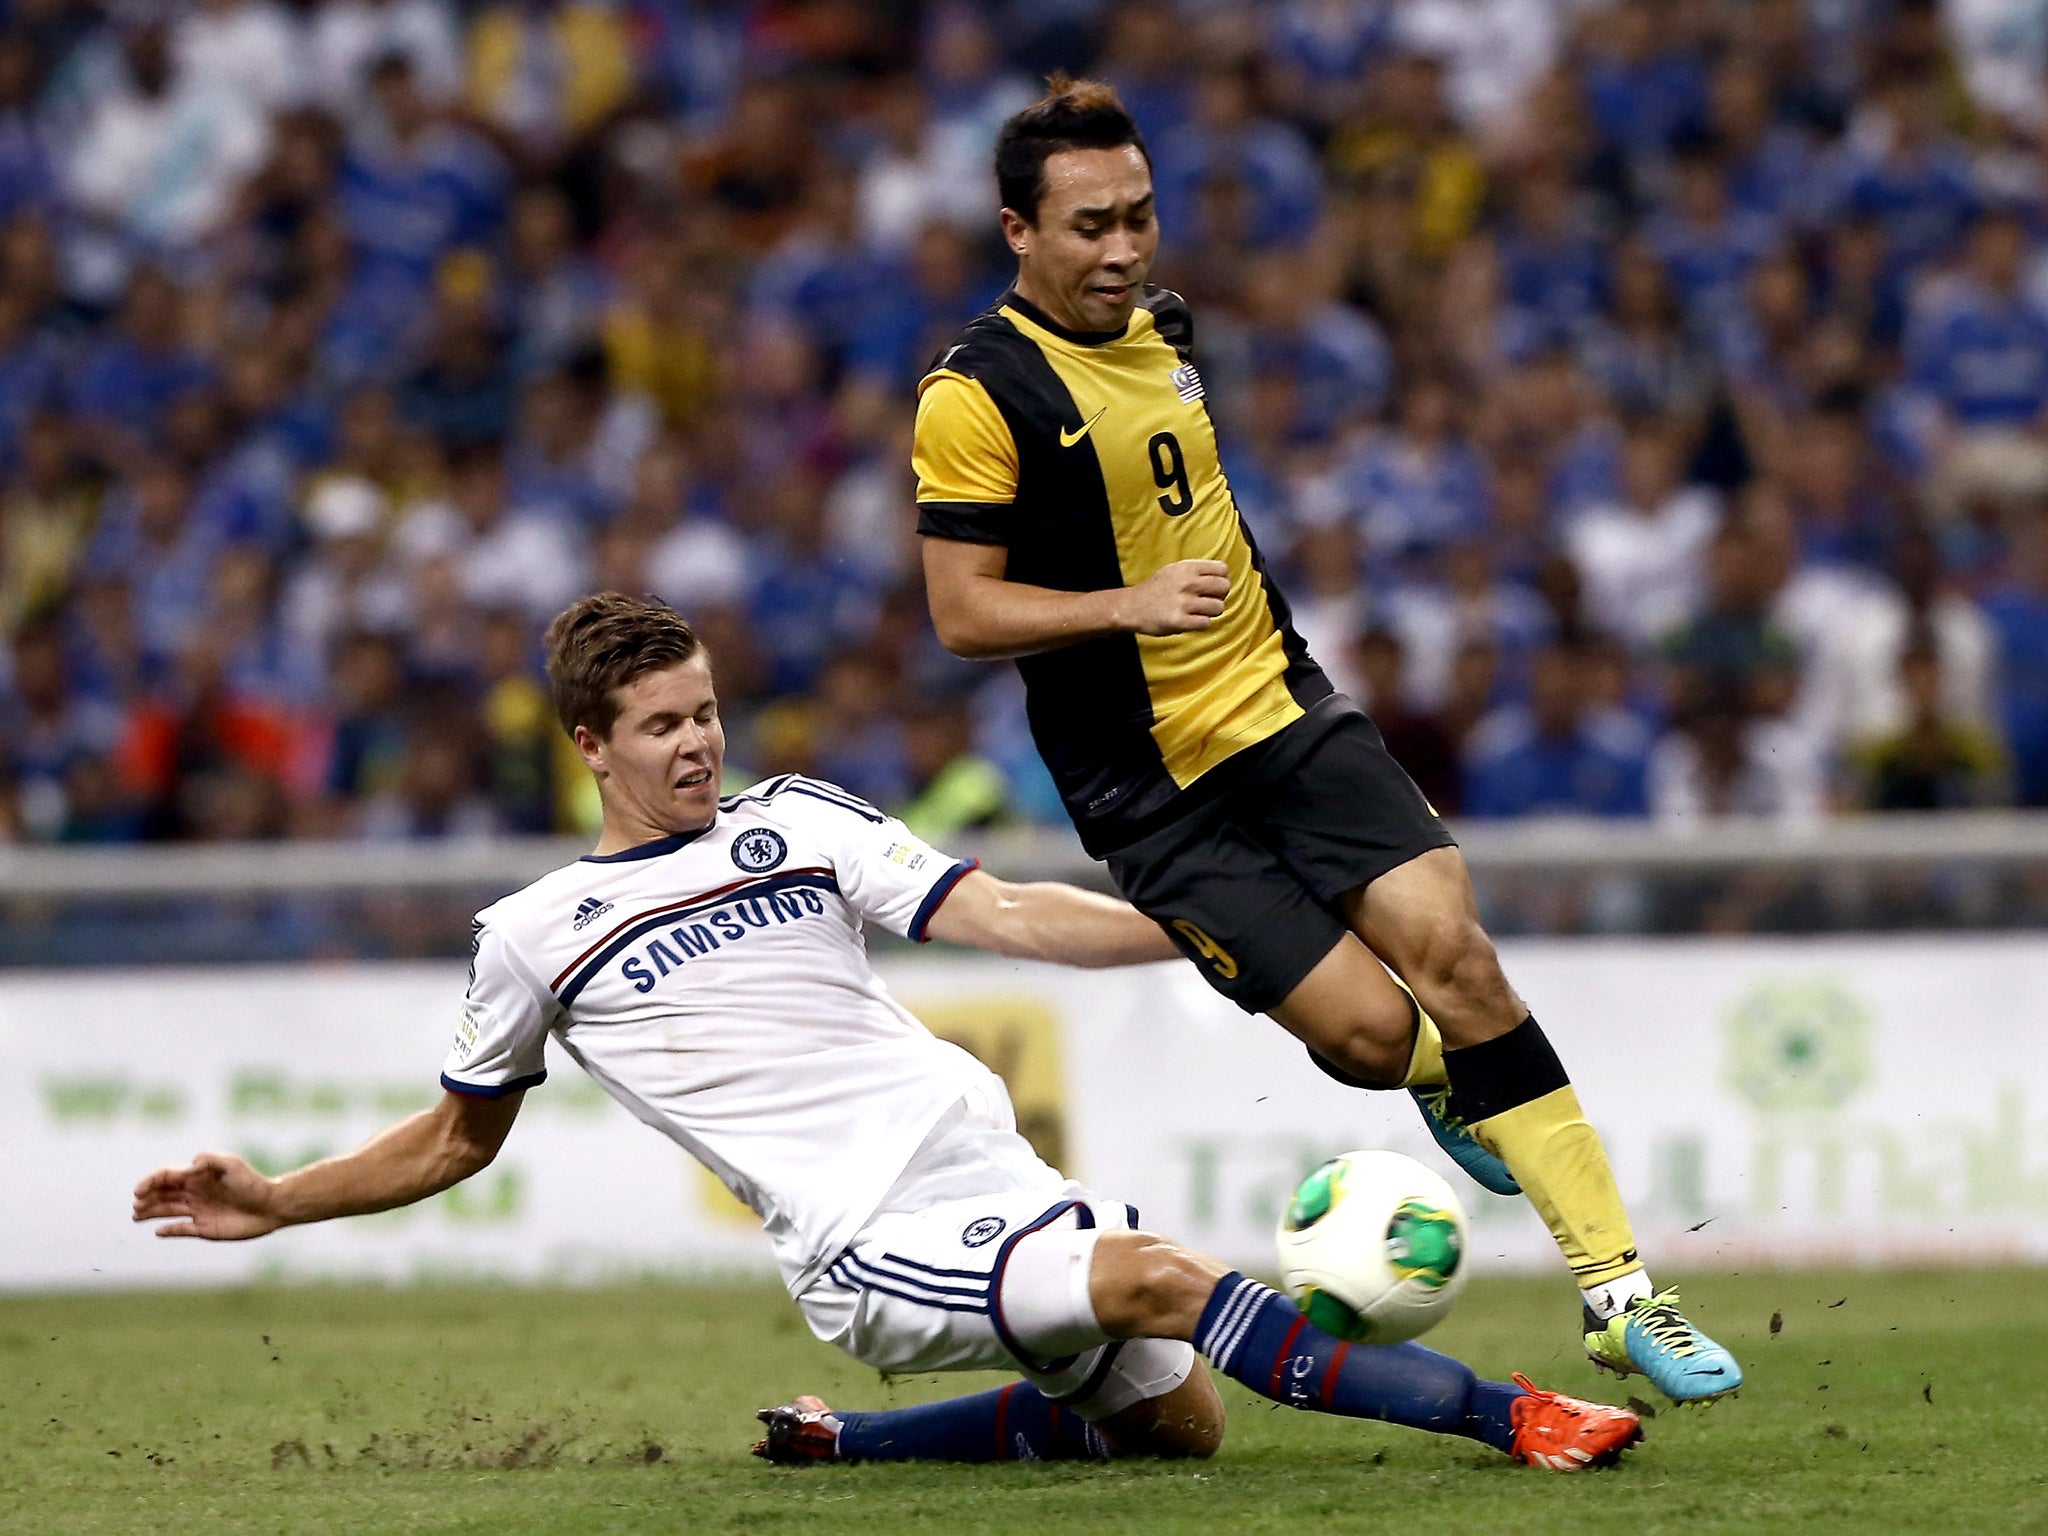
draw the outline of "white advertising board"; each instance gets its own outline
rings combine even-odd
[[[461,965],[423,964],[7,974],[0,992],[0,1289],[36,1289],[337,1276],[567,1279],[768,1266],[749,1216],[670,1143],[634,1120],[558,1057],[493,1168],[422,1207],[232,1246],[158,1241],[127,1221],[127,1192],[141,1173],[208,1147],[234,1151],[274,1169],[347,1148],[431,1098],[464,977]],[[1889,937],[1879,940],[1526,941],[1502,946],[1510,974],[1559,1048],[1610,1150],[1646,1257],[1663,1270],[1832,1262],[2048,1260],[2048,939]],[[1139,1205],[1147,1223],[1242,1265],[1269,1267],[1271,1223],[1295,1179],[1329,1153],[1384,1144],[1444,1166],[1405,1096],[1351,1092],[1323,1078],[1276,1026],[1237,1014],[1182,964],[1091,974],[970,957],[918,954],[885,961],[890,986],[937,1031],[974,1049],[1010,1080],[1023,1126],[1048,1154],[1099,1190]],[[1480,1266],[1530,1268],[1556,1263],[1547,1235],[1521,1202],[1495,1199],[1453,1174],[1471,1209]]]

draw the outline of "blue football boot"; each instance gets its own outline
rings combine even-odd
[[[1584,1315],[1584,1345],[1595,1365],[1621,1376],[1640,1373],[1675,1403],[1705,1402],[1735,1392],[1744,1381],[1741,1367],[1727,1350],[1699,1331],[1679,1310],[1676,1290],[1668,1290],[1636,1299],[1621,1313],[1603,1325],[1588,1307]]]
[[[1519,1183],[1503,1161],[1482,1145],[1450,1110],[1448,1087],[1409,1090],[1422,1112],[1426,1125],[1439,1147],[1482,1187],[1497,1195],[1514,1197],[1522,1192]]]

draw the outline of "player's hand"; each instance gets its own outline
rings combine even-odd
[[[1167,565],[1129,591],[1129,618],[1131,631],[1141,635],[1163,636],[1206,630],[1223,611],[1230,587],[1229,568],[1223,561],[1193,558]]]
[[[219,1241],[243,1240],[263,1236],[284,1224],[274,1210],[274,1183],[237,1156],[202,1152],[185,1168],[160,1170],[145,1178],[134,1190],[133,1221],[140,1222],[182,1217],[156,1229],[158,1237],[196,1237]]]

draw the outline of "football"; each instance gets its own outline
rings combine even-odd
[[[1349,1152],[1321,1165],[1298,1185],[1283,1215],[1277,1238],[1283,1285],[1313,1324],[1345,1340],[1388,1345],[1417,1337],[1445,1318],[1466,1280],[1467,1221],[1463,1209],[1446,1180],[1415,1160],[1387,1150]]]

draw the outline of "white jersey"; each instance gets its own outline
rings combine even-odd
[[[867,960],[864,919],[919,941],[939,902],[974,865],[942,856],[863,801],[832,785],[788,774],[721,801],[713,826],[567,865],[487,908],[476,917],[472,971],[460,1027],[441,1079],[452,1092],[495,1097],[540,1083],[548,1033],[621,1104],[699,1159],[764,1220],[789,1290],[798,1294],[847,1248],[945,1112],[971,1091],[1007,1103],[1000,1081],[969,1054],[932,1036],[889,995]]]

